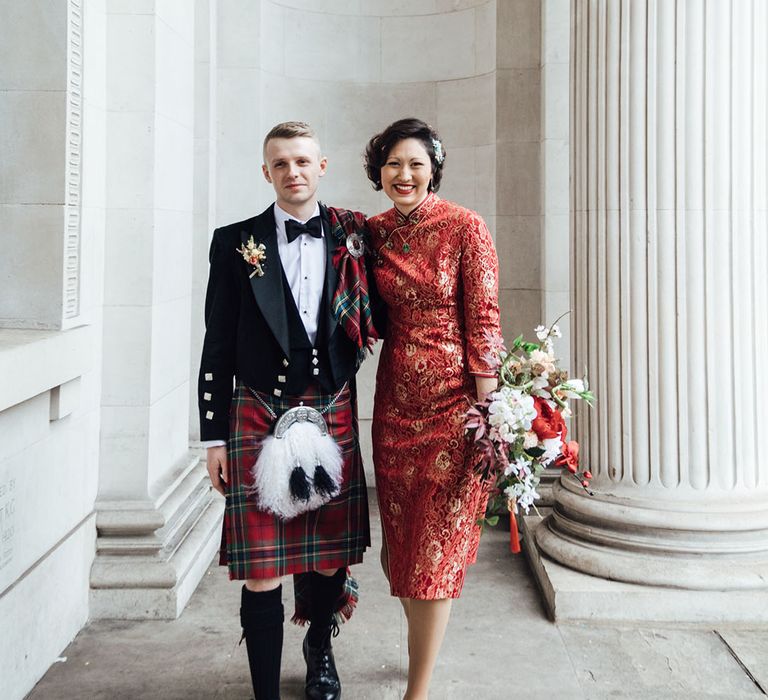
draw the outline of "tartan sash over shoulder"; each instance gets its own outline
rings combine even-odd
[[[366,245],[368,239],[365,216],[359,212],[328,207],[331,232],[336,248],[333,255],[333,263],[339,276],[332,300],[332,311],[337,320],[341,324],[349,338],[355,342],[362,357],[367,349],[371,351],[378,336],[373,323],[365,256],[355,258],[347,249],[347,237],[352,234],[360,236]]]

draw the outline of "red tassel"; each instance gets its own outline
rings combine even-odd
[[[520,553],[521,549],[520,541],[516,517],[514,512],[510,509],[509,513],[510,521],[510,551],[515,554]]]

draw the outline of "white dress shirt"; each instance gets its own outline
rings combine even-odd
[[[292,219],[307,223],[290,215],[275,204],[274,211],[276,226],[278,249],[283,269],[309,340],[314,345],[316,340],[325,274],[326,256],[324,237],[326,233],[320,239],[304,233],[289,244],[285,228],[285,220]],[[202,441],[203,448],[227,445],[223,440]],[[320,215],[319,207],[317,204],[311,218]]]
[[[278,249],[282,265],[295,302],[310,342],[314,345],[316,340],[325,274],[326,256],[324,237],[316,238],[304,233],[289,244],[285,229],[285,222],[290,218],[306,224],[306,220],[298,220],[274,204],[274,212],[276,224]],[[321,214],[317,204],[311,218]]]

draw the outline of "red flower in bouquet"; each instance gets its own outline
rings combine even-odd
[[[555,461],[555,466],[563,467],[573,474],[577,473],[578,469],[579,447],[578,442],[574,441],[564,442],[561,453],[561,454]]]
[[[551,439],[559,437],[565,438],[564,432],[566,428],[564,420],[561,413],[557,408],[553,408],[548,401],[538,396],[534,397],[535,406],[538,416],[533,420],[531,428],[536,434],[539,440]]]

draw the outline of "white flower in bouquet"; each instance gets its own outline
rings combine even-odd
[[[541,446],[544,452],[539,459],[545,464],[555,460],[561,453],[563,443],[561,437],[551,438],[542,440]]]
[[[541,495],[535,490],[536,484],[532,476],[517,482],[504,489],[504,493],[508,499],[516,501],[517,505],[523,508],[527,513],[534,502]]]
[[[534,331],[539,341],[544,341],[551,337],[556,338],[562,338],[562,333],[558,325],[556,323],[549,327],[539,324],[534,330]]]
[[[558,390],[564,394],[568,399],[579,399],[587,389],[583,380],[581,379],[570,379],[558,387]]]
[[[515,461],[509,463],[504,471],[504,475],[507,476],[513,475],[521,479],[527,478],[533,474],[527,460],[522,457],[518,457]]]
[[[502,440],[509,443],[514,442],[523,433],[531,429],[532,420],[537,417],[533,398],[520,390],[505,386],[490,395],[491,402],[488,408],[488,422]]]

